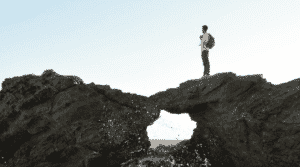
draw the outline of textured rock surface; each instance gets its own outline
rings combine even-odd
[[[299,91],[300,79],[274,86],[258,75],[238,77],[232,73],[224,73],[185,82],[178,87],[159,92],[149,97],[126,93],[111,88],[107,85],[84,84],[79,77],[67,77],[59,75],[52,71],[45,71],[41,76],[29,75],[7,79],[2,84],[2,89],[0,93],[0,156],[5,158],[0,160],[0,166],[7,162],[4,166],[33,167],[82,167],[105,166],[118,166],[135,157],[144,157],[150,145],[146,130],[159,116],[161,110],[176,114],[187,113],[198,123],[192,137],[186,144],[189,150],[198,150],[202,158],[207,158],[213,166],[249,167],[254,166],[298,166],[300,162],[299,143],[300,139],[299,112],[300,95]]]
[[[221,73],[196,81],[188,81],[182,84],[177,88],[157,93],[149,98],[157,103],[159,109],[163,109],[171,113],[189,113],[191,119],[198,123],[190,142],[196,145],[204,142],[209,153],[206,157],[209,159],[212,164],[218,165],[233,164],[238,167],[263,166],[299,166],[300,162],[300,116],[300,90],[299,92],[300,79],[295,80],[278,85],[273,85],[258,75],[253,75],[238,77],[232,73]]]
[[[0,94],[0,156],[5,158],[1,160],[2,166],[6,160],[5,165],[9,166],[28,167],[57,167],[61,166],[66,167],[109,166],[118,166],[123,162],[131,158],[130,156],[143,156],[150,146],[149,139],[147,135],[146,128],[158,118],[159,114],[158,110],[154,110],[154,105],[145,102],[147,97],[126,93],[112,89],[108,86],[95,85],[93,84],[86,85],[82,83],[78,85],[78,78],[61,76],[50,70],[44,72],[42,76],[28,75],[5,80],[2,85],[2,90]]]

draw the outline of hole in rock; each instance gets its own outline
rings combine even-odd
[[[153,124],[153,125],[147,127],[147,131],[149,139],[151,143],[150,149],[151,148],[155,148],[161,144],[162,145],[168,146],[175,145],[180,142],[184,140],[188,140],[192,137],[193,131],[196,127],[196,122],[191,120],[190,116],[186,113],[187,114],[173,114],[169,113],[164,110],[162,110],[160,114],[160,116]]]

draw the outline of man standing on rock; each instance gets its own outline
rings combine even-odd
[[[203,35],[202,35],[199,37],[201,41],[199,45],[200,46],[201,44],[201,54],[203,62],[204,68],[204,74],[202,75],[206,76],[209,75],[210,71],[210,66],[208,58],[209,52],[209,48],[205,46],[208,42],[209,38],[209,36],[207,32],[208,27],[205,25],[203,25],[202,28]]]

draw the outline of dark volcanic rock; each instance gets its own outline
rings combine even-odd
[[[300,162],[300,127],[300,93],[299,89],[300,81],[299,79],[278,85],[273,85],[267,82],[258,75],[238,77],[232,73],[221,73],[196,81],[190,81],[180,84],[179,88],[173,89],[169,89],[151,96],[150,99],[156,103],[159,109],[178,114],[183,113],[189,113],[191,119],[197,122],[197,126],[190,141],[195,145],[205,142],[206,148],[209,153],[206,157],[210,160],[212,166],[224,166],[232,163],[238,167],[267,166],[277,167],[282,166],[299,166]]]
[[[150,145],[146,130],[159,116],[161,110],[176,114],[187,113],[197,124],[192,137],[187,143],[183,152],[197,150],[201,158],[207,158],[212,166],[248,167],[257,166],[296,166],[300,165],[299,127],[300,117],[299,119],[300,95],[299,91],[300,79],[277,85],[273,85],[257,75],[238,77],[232,73],[224,73],[185,82],[178,87],[157,93],[149,97],[126,93],[116,89],[112,89],[107,85],[84,84],[80,78],[75,76],[68,77],[59,75],[52,70],[44,72],[41,76],[29,75],[6,79],[2,84],[2,89],[0,93],[0,157],[4,157],[0,162],[0,166],[5,164],[10,167],[74,167],[117,166],[131,162],[137,158],[145,156]]]
[[[146,130],[147,126],[151,125],[159,115],[159,111],[155,109],[154,104],[146,103],[147,97],[140,96],[133,94],[123,93],[119,90],[112,89],[108,86],[97,85],[93,84],[85,85],[79,78],[60,76],[53,71],[49,70],[44,72],[42,76],[28,75],[5,80],[2,84],[2,90],[0,94],[0,157],[5,157],[1,161],[0,165],[6,161],[7,166],[30,167],[81,167],[104,166],[120,166],[120,164],[132,158],[131,155],[139,157],[145,155],[150,145]]]

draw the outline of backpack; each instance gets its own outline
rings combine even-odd
[[[209,38],[209,40],[207,44],[206,45],[207,48],[212,49],[215,45],[215,41],[214,37],[210,34],[208,32]]]

